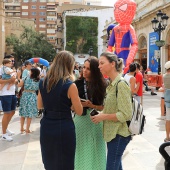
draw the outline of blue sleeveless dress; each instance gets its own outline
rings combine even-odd
[[[43,82],[41,79],[39,87],[44,107],[44,115],[40,123],[41,123],[40,130],[40,141],[42,157],[43,162],[46,170],[74,170],[75,147],[76,147],[75,127],[72,119],[70,106],[71,108],[71,101],[67,96],[68,90],[69,88],[72,83],[70,80],[65,80],[67,81],[63,83],[61,79],[53,89],[48,93],[47,94],[46,86],[46,82],[43,88]]]

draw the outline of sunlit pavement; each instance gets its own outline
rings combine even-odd
[[[124,170],[164,170],[164,161],[162,157],[159,152],[159,146],[162,144],[165,137],[165,121],[156,119],[160,117],[160,103],[161,93],[157,93],[157,96],[151,96],[149,91],[148,93],[144,93],[144,112],[146,116],[146,121],[145,130],[142,135],[137,136],[133,137],[133,139],[128,146],[124,154],[123,159],[123,164]],[[40,118],[34,118],[31,125],[31,130],[33,130],[33,133],[28,135],[20,135],[20,124],[19,120],[18,111],[17,111],[10,124],[9,129],[15,132],[15,134],[13,137],[14,141],[10,142],[0,140],[0,170],[44,170],[41,158],[41,154],[39,142],[39,124]],[[2,118],[2,115],[0,115],[0,122]],[[0,126],[1,129],[1,123]]]

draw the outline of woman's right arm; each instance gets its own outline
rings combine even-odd
[[[68,96],[71,100],[75,113],[79,115],[82,115],[83,111],[83,107],[80,100],[78,93],[78,90],[75,84],[74,83],[70,85],[68,92]]]

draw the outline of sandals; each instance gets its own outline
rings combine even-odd
[[[33,132],[34,131],[29,130],[25,130],[26,134],[29,134]]]
[[[25,133],[25,129],[23,129],[22,131],[21,129],[21,134],[24,134]]]
[[[165,138],[164,141],[165,142],[170,142],[170,139]]]

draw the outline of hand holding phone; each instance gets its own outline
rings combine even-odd
[[[99,114],[99,112],[97,110],[93,109],[90,113],[91,116],[94,116]]]

